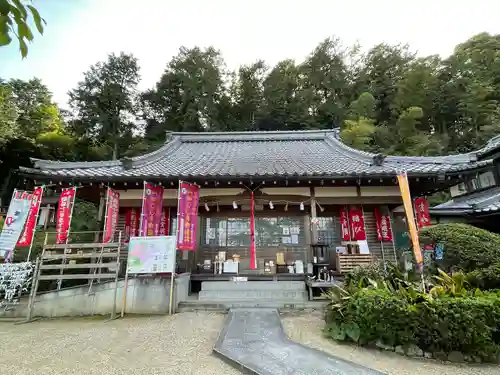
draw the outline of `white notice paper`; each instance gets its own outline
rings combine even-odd
[[[294,244],[299,244],[299,240],[298,235],[294,234],[292,235],[291,236],[291,243]]]
[[[367,241],[365,240],[363,241],[357,241],[359,247],[360,253],[361,254],[370,254],[370,253]]]

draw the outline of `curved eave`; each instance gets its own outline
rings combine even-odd
[[[220,174],[194,175],[190,174],[182,175],[158,175],[112,176],[107,174],[87,176],[71,176],[52,173],[34,168],[19,167],[19,174],[26,177],[44,179],[44,180],[51,179],[59,181],[67,181],[71,180],[78,181],[139,181],[146,179],[168,180],[189,179],[232,180],[236,179],[259,180],[286,179],[313,179],[317,180],[324,179],[343,179],[341,178],[352,179],[362,178],[371,179],[384,179],[395,178],[399,172],[392,171],[373,173],[368,172],[356,173],[339,173],[335,174],[327,173],[305,174],[285,174],[281,175],[271,174],[236,174],[232,175]],[[414,178],[420,178],[442,176],[457,176],[465,171],[464,169],[444,172],[407,172],[408,176]]]
[[[473,209],[432,209],[432,207],[429,211],[430,214],[434,216],[464,216],[473,213]]]

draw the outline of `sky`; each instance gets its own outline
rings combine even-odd
[[[76,85],[90,65],[106,59],[108,54],[123,51],[134,54],[139,60],[141,68],[141,89],[153,87],[161,75],[167,62],[178,52],[179,47],[212,46],[220,49],[228,67],[232,69],[263,58],[270,66],[285,58],[294,58],[298,62],[303,61],[319,42],[330,36],[339,37],[347,46],[359,42],[365,49],[382,42],[409,44],[412,50],[421,55],[438,54],[445,57],[451,54],[456,45],[481,32],[500,33],[500,0],[376,0],[207,0],[34,0],[34,4],[48,23],[43,37],[38,35],[29,47],[28,57],[22,61],[16,41],[7,47],[0,47],[0,77],[27,79],[39,76],[53,93],[55,101],[63,107],[67,104],[67,92]]]

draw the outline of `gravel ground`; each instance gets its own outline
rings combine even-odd
[[[338,344],[331,340],[324,338],[321,333],[324,323],[319,314],[315,313],[311,315],[289,316],[282,316],[282,322],[285,330],[290,338],[305,345],[318,349],[339,357],[380,371],[390,375],[487,375],[500,375],[500,366],[457,364],[445,363],[427,359],[410,358],[391,352],[385,352],[374,349],[369,349],[347,345]]]
[[[211,351],[221,329],[225,316],[220,314],[200,313],[185,313],[172,316],[134,317],[109,322],[93,319],[52,320],[40,321],[22,325],[0,323],[0,375],[68,375],[72,374],[85,375],[158,375],[182,374],[197,375],[242,375],[238,371],[212,355]]]
[[[10,323],[0,323],[0,375],[67,375],[71,374],[86,375],[157,375],[181,374],[200,375],[237,375],[242,374],[210,353],[221,329],[225,316],[219,313],[180,313],[174,316],[132,317],[107,323],[96,319],[76,319],[40,321],[22,325],[14,325]],[[412,360],[395,354],[336,344],[322,337],[321,330],[323,324],[319,316],[313,315],[283,316],[283,324],[291,338],[302,343],[331,353],[343,358],[395,375],[448,375],[496,375],[500,374],[499,367],[465,366],[449,365],[427,360]]]

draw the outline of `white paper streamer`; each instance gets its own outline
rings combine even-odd
[[[21,263],[4,263],[0,264],[0,306],[8,306],[8,305],[16,302],[22,292],[28,292],[32,279],[34,265],[30,262],[23,262]]]

